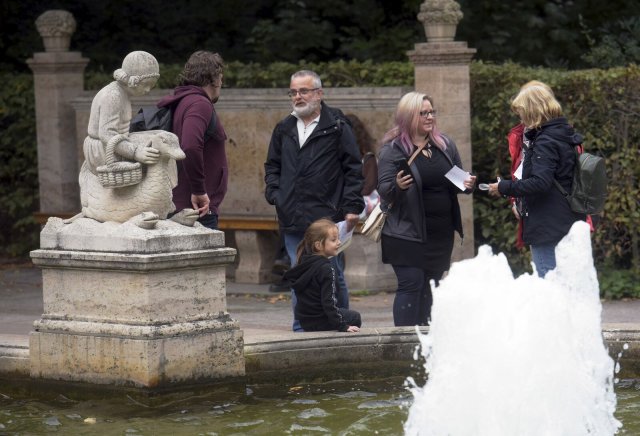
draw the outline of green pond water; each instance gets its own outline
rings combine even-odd
[[[405,389],[403,376],[380,380],[344,381],[282,385],[258,384],[254,385],[216,386],[165,394],[149,395],[134,391],[130,392],[78,390],[59,385],[54,389],[27,388],[0,381],[0,435],[41,435],[48,434],[83,435],[284,435],[401,435],[412,399],[411,394]],[[616,416],[625,425],[619,434],[640,435],[640,381],[622,381],[616,387],[618,406]]]

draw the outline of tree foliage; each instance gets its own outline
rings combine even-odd
[[[406,61],[406,51],[425,39],[421,24],[416,17],[422,0],[260,0],[195,0],[171,3],[170,11],[165,0],[134,1],[130,0],[107,0],[96,2],[81,0],[22,0],[0,2],[0,16],[4,17],[0,37],[0,69],[27,71],[24,60],[43,47],[34,23],[40,13],[50,9],[66,9],[74,15],[79,25],[72,41],[72,49],[80,51],[92,60],[89,69],[109,72],[116,68],[127,53],[134,50],[148,50],[164,64],[182,64],[194,50],[205,49],[220,52],[227,61],[253,62],[261,64],[277,62],[325,62],[338,60]],[[623,0],[515,0],[508,2],[493,0],[459,0],[464,16],[458,27],[458,38],[478,50],[476,59],[499,62],[511,61],[526,65],[578,68],[589,66],[604,67],[619,66],[638,61],[638,30],[640,18],[640,2]]]

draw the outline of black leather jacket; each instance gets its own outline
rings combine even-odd
[[[315,220],[326,217],[336,222],[342,221],[347,213],[359,214],[365,208],[361,192],[363,182],[361,158],[355,138],[341,111],[331,108],[323,103],[318,125],[302,147],[298,144],[297,119],[291,114],[277,124],[273,132],[265,165],[266,200],[271,204],[275,205],[281,227],[284,231],[303,232]]]
[[[397,186],[396,177],[398,170],[393,161],[400,159],[407,159],[411,156],[406,155],[402,146],[395,140],[382,146],[379,157],[379,163],[378,191],[382,199],[382,209],[389,208],[382,233],[396,238],[419,242],[426,242],[427,233],[425,225],[425,214],[422,196],[422,181],[414,161],[411,165],[414,181],[407,190],[402,190]],[[453,205],[452,215],[455,230],[463,237],[462,221],[459,203],[457,197],[458,189],[452,183],[450,191]],[[455,144],[451,139],[445,137],[447,145],[445,153],[452,165],[462,168],[461,160]]]

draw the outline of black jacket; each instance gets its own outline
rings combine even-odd
[[[391,203],[382,233],[391,237],[418,242],[426,242],[427,232],[425,221],[425,212],[422,197],[422,181],[414,161],[411,165],[414,181],[406,191],[397,187],[396,178],[398,171],[394,161],[401,159],[407,159],[411,156],[406,155],[404,149],[397,141],[393,141],[382,146],[379,156],[379,162],[378,191],[383,201],[382,208],[383,210]],[[462,221],[459,203],[457,197],[458,189],[452,183],[449,190],[451,197],[453,210],[452,214],[454,229],[463,237]],[[455,144],[451,139],[445,137],[447,145],[445,153],[452,165],[462,168],[461,160]]]
[[[553,183],[554,177],[570,193],[575,162],[575,146],[581,144],[583,139],[568,123],[565,117],[559,117],[542,124],[539,128],[528,131],[526,135],[530,142],[529,148],[525,152],[522,181],[503,180],[498,184],[499,192],[504,195],[523,198],[523,239],[528,245],[556,244],[566,235],[574,222],[578,220],[584,220],[586,216],[572,212],[568,202]]]
[[[303,255],[298,264],[285,273],[284,279],[294,290],[297,300],[294,310],[295,317],[299,320],[303,329],[312,330],[310,326],[329,323],[336,330],[344,332],[348,328],[337,306],[336,289],[336,273],[329,259],[320,255]]]
[[[281,228],[286,231],[303,232],[314,221],[321,218],[329,218],[336,222],[342,221],[347,213],[359,214],[365,208],[361,192],[363,180],[361,158],[355,138],[349,125],[345,122],[341,111],[333,109],[322,103],[321,115],[318,125],[302,147],[298,146],[297,119],[291,114],[277,124],[273,132],[265,165],[266,200],[271,204],[275,205]]]

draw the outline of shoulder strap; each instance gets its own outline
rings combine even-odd
[[[408,161],[408,165],[410,166],[417,156],[425,147],[428,142],[428,141],[423,144],[424,145],[419,146],[416,150],[411,156]]]
[[[553,182],[556,187],[561,193],[567,200],[570,195],[560,184],[554,176]],[[575,165],[579,165],[579,155],[583,153],[583,146],[584,145],[581,144],[574,146],[575,155],[576,159]],[[575,168],[574,171],[575,173]]]

